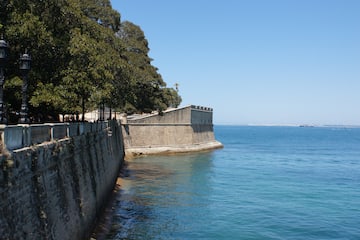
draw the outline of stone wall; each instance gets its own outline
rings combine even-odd
[[[124,142],[127,155],[155,154],[162,153],[188,152],[222,147],[221,143],[217,142],[214,135],[212,122],[213,112],[212,108],[201,107],[192,105],[187,107],[166,111],[161,114],[156,114],[145,116],[129,117],[126,124],[123,125],[123,130]]]
[[[190,125],[172,124],[155,124],[151,125],[143,124],[128,124],[124,126],[124,141],[126,148],[151,147],[156,147],[169,146],[176,147],[185,146],[204,143],[215,140],[214,135],[212,130],[212,126],[195,125],[195,126]]]
[[[109,194],[113,189],[120,168],[123,161],[124,153],[121,128],[117,122],[113,121],[108,123],[85,123],[45,125],[40,126],[30,125],[7,127],[2,131],[2,154],[0,158],[0,233],[1,239],[69,239],[73,240],[89,238],[96,219],[100,213]]]
[[[148,115],[131,117],[128,118],[127,123],[132,124],[130,123],[143,124],[213,124],[212,120],[213,118],[213,109],[205,107],[191,105],[185,107],[173,109],[165,111],[161,114],[156,113]]]

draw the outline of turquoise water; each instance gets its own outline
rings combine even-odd
[[[146,157],[128,162],[121,184],[121,189],[116,196],[111,227],[106,239],[308,239],[360,239],[360,128],[324,128],[215,126],[216,138],[224,144],[225,148],[211,152],[176,156]]]

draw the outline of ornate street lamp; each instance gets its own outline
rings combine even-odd
[[[5,81],[4,70],[5,64],[7,59],[8,49],[8,45],[6,41],[4,39],[3,41],[3,36],[1,36],[0,43],[0,123],[6,123],[6,121],[4,115],[4,111],[3,92],[3,86]]]
[[[28,80],[27,76],[30,70],[31,58],[27,53],[26,50],[24,54],[20,56],[20,64],[19,68],[21,72],[23,78],[22,95],[22,101],[20,115],[20,123],[29,123],[28,112],[28,98],[27,94],[28,84]]]

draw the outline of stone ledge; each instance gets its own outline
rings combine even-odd
[[[125,159],[127,160],[142,156],[153,155],[169,155],[183,153],[199,152],[212,150],[216,149],[223,148],[223,144],[217,141],[212,141],[212,142],[197,144],[190,145],[172,146],[157,146],[137,147],[129,148],[125,149]]]

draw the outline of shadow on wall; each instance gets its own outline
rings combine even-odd
[[[9,157],[1,155],[1,165],[5,166],[0,170],[0,191],[2,196],[0,200],[0,235],[2,239],[60,239],[77,240],[89,238],[98,215],[102,210],[107,198],[113,189],[124,157],[124,148],[121,127],[118,122],[112,121],[98,125],[72,125],[66,134],[81,133],[60,139],[55,139],[39,144],[33,144],[29,147],[11,150]],[[27,128],[21,139],[27,139]],[[36,138],[31,129],[31,139]]]

